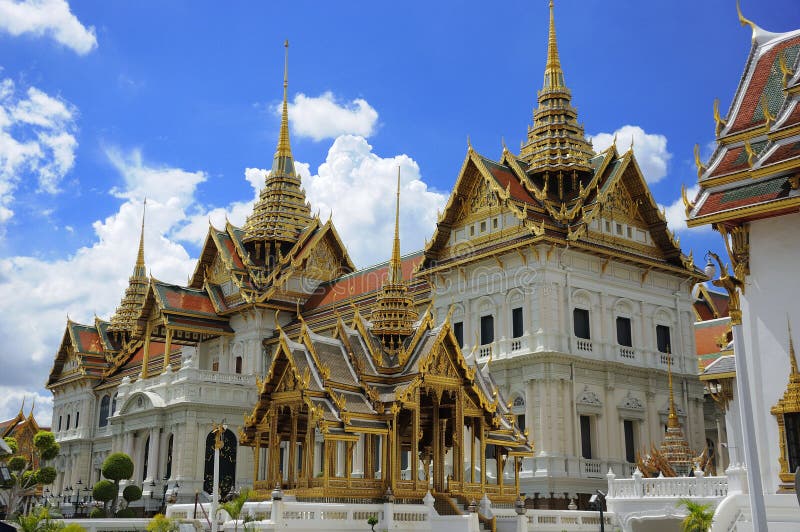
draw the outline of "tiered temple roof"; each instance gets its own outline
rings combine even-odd
[[[702,163],[696,151],[700,189],[693,201],[684,196],[689,227],[709,224],[733,225],[760,218],[798,211],[800,207],[800,30],[783,33],[767,32],[740,14],[740,22],[752,29],[752,45],[742,77],[726,117],[720,117],[717,101],[714,105],[714,117],[716,124],[716,147],[708,162]]]

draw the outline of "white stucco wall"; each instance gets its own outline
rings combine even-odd
[[[800,283],[797,278],[800,265],[800,214],[791,214],[750,223],[750,275],[747,280],[742,303],[744,340],[750,378],[750,396],[753,402],[755,425],[763,486],[766,493],[775,493],[779,482],[779,448],[777,423],[770,411],[786,389],[790,367],[788,352],[788,340],[787,319],[791,321],[795,336],[800,332]]]

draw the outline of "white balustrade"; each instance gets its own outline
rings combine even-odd
[[[584,339],[580,338],[576,338],[576,343],[578,350],[588,352],[593,352],[593,345],[591,340]]]
[[[615,499],[638,498],[670,498],[677,499],[689,497],[700,498],[722,498],[726,496],[728,491],[728,480],[726,476],[698,477],[680,477],[646,478],[634,476],[634,478],[626,479],[609,479],[609,490]]]
[[[619,349],[619,353],[620,357],[626,359],[631,360],[635,359],[635,351],[632,347],[620,346]]]
[[[583,477],[592,478],[604,478],[603,466],[603,462],[599,460],[581,459],[581,472]]]

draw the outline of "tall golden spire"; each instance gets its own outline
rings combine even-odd
[[[672,355],[669,349],[667,349],[668,376],[669,396],[669,409],[666,433],[660,447],[660,452],[678,476],[687,475],[692,468],[694,456],[683,433],[682,427],[676,412],[671,365],[672,359]]]
[[[146,209],[146,198],[143,207],[138,253],[132,274],[129,279],[129,285],[120,303],[110,321],[109,332],[124,332],[131,333],[134,329],[138,315],[145,298],[148,282],[145,261],[144,233]]]
[[[798,369],[798,365],[793,344],[792,332],[791,328],[791,324],[787,316],[787,321],[789,340],[789,353],[791,369],[790,379],[793,377],[797,378],[800,377],[800,372]]]
[[[372,333],[379,337],[389,357],[384,361],[388,365],[394,365],[401,362],[402,345],[404,340],[413,333],[413,326],[418,316],[414,306],[413,299],[407,294],[408,289],[402,275],[402,264],[400,256],[399,221],[400,193],[400,168],[398,168],[394,240],[388,271],[387,280],[377,295],[377,306],[372,314]]]
[[[402,282],[402,268],[400,256],[399,220],[400,196],[400,167],[398,166],[396,201],[396,210],[394,236],[393,248],[390,262],[390,266],[388,280],[388,284],[397,284]]]
[[[285,49],[285,57],[282,107],[281,122],[279,140],[273,163],[273,172],[277,171],[275,166],[280,160],[285,158],[292,159],[292,154],[290,144],[288,117],[288,50],[289,44],[287,39],[284,43]],[[280,169],[285,172],[289,172],[294,173],[294,167],[287,168],[281,164]]]
[[[534,124],[528,127],[527,141],[523,143],[520,156],[529,166],[528,173],[533,174],[541,174],[543,181],[552,178],[569,182],[571,187],[592,170],[588,160],[595,155],[590,143],[586,141],[583,126],[577,122],[577,111],[571,104],[571,92],[566,86],[560,61],[555,24],[554,3],[550,0],[549,5],[549,24],[547,58],[544,73],[543,87],[538,93],[538,106],[534,111]],[[550,190],[563,190],[563,186],[553,183]]]
[[[564,78],[560,63],[556,33],[554,15],[554,5],[553,0],[550,0],[549,5],[550,17],[548,39],[548,46],[547,61],[545,70],[544,89],[559,88],[564,87]]]
[[[668,427],[675,427],[680,425],[676,412],[674,397],[673,381],[672,377],[671,364],[672,357],[671,353],[667,353],[668,371],[669,400]]]
[[[272,167],[266,179],[266,185],[261,191],[258,199],[244,226],[245,235],[243,239],[245,243],[258,242],[252,256],[258,261],[264,261],[267,254],[275,254],[276,248],[280,248],[280,243],[294,243],[301,232],[310,224],[312,217],[301,183],[300,177],[296,174],[290,142],[288,115],[288,40],[284,42],[285,54],[281,124],[277,148],[274,155]],[[263,250],[260,243],[264,243]]]

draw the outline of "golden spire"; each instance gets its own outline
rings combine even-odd
[[[564,87],[563,74],[560,63],[557,41],[554,17],[554,5],[553,0],[550,0],[549,4],[550,18],[549,24],[548,45],[547,61],[545,70],[544,87],[545,90],[559,87]]]
[[[668,375],[669,397],[668,427],[675,427],[679,426],[679,421],[676,412],[675,406],[673,384],[671,366],[672,355],[667,348]]]
[[[109,331],[124,332],[131,333],[134,329],[135,323],[144,300],[148,283],[148,279],[145,262],[144,247],[144,233],[146,209],[146,198],[144,201],[137,258],[129,283],[121,302],[110,321]]]
[[[794,349],[792,335],[791,324],[787,316],[787,320],[789,339],[789,353],[791,368],[791,372],[790,377],[800,378],[800,371],[798,371],[798,365]]]
[[[581,179],[572,179],[573,186],[565,192],[569,195],[578,191],[577,181],[583,182],[592,169],[588,161],[595,155],[591,145],[586,139],[582,125],[577,122],[577,111],[571,104],[571,92],[566,86],[560,61],[555,23],[554,5],[552,0],[549,3],[549,25],[547,53],[543,86],[537,95],[538,106],[533,113],[533,126],[528,126],[527,139],[523,143],[519,157],[529,164],[528,174],[538,174],[542,179],[542,184],[535,180],[539,186],[544,187],[547,180],[544,176],[545,171],[556,174],[563,171],[567,176],[580,174]]]
[[[275,158],[282,157],[292,157],[289,135],[288,124],[288,51],[289,43],[287,39],[284,44],[285,48],[285,60],[284,71],[283,92],[282,113],[279,140]]]
[[[413,326],[418,317],[413,300],[408,294],[408,288],[402,277],[402,264],[400,256],[399,221],[400,191],[400,168],[398,167],[396,202],[395,227],[392,254],[389,264],[387,280],[380,290],[377,296],[377,305],[372,314],[372,333],[380,339],[389,357],[384,360],[384,364],[391,366],[403,364],[403,341],[413,333]]]
[[[296,173],[290,145],[288,114],[288,40],[284,42],[285,54],[281,123],[278,143],[271,169],[266,179],[266,186],[261,191],[251,214],[247,219],[244,227],[245,235],[243,239],[244,243],[270,241],[275,242],[294,243],[299,235],[312,221],[311,211],[302,188],[300,178]],[[259,262],[264,261],[268,250],[255,249],[253,255]],[[276,247],[272,247],[271,253],[276,254]]]
[[[397,284],[402,282],[402,266],[400,256],[399,220],[400,196],[400,166],[398,166],[396,201],[396,209],[395,224],[393,248],[390,262],[390,266],[388,282],[390,284]]]

